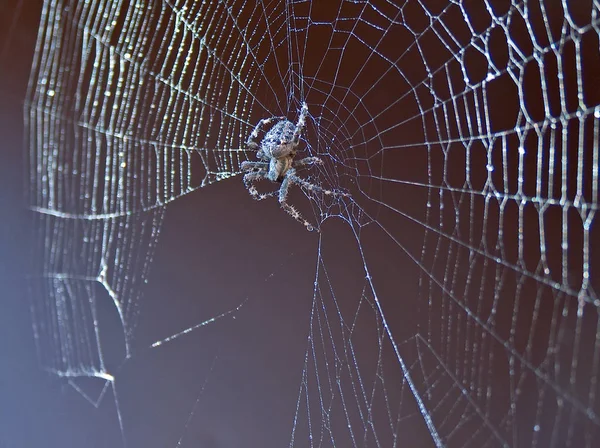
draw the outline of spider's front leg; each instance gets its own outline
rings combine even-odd
[[[295,208],[287,203],[287,198],[289,187],[291,182],[295,182],[294,175],[295,170],[290,169],[286,175],[279,190],[279,202],[282,208],[295,219],[306,227],[308,231],[312,231],[316,229],[305,219],[302,216]]]
[[[292,141],[295,147],[299,144],[299,139],[302,132],[305,126],[306,118],[308,114],[308,107],[305,101],[304,103],[303,101],[300,113],[293,136]]]

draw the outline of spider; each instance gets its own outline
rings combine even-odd
[[[317,157],[308,157],[294,161],[301,134],[304,128],[308,111],[308,105],[303,102],[297,122],[295,125],[284,117],[273,117],[260,120],[248,138],[247,145],[250,150],[256,150],[259,161],[244,161],[241,165],[242,171],[246,172],[243,179],[246,188],[254,200],[261,200],[278,195],[281,207],[296,220],[301,223],[311,232],[315,229],[295,208],[287,203],[288,190],[291,184],[296,184],[310,191],[315,191],[327,195],[344,196],[348,198],[348,194],[327,190],[298,177],[296,173],[296,168],[302,168],[317,164],[323,165],[323,161]],[[253,183],[262,179],[267,179],[273,182],[281,183],[279,190],[264,194],[259,193]],[[259,145],[256,140],[263,126],[271,123],[278,120],[265,135]]]

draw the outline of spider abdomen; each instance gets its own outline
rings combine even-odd
[[[294,149],[295,146],[297,146],[297,142],[293,142],[295,127],[295,125],[288,120],[278,122],[278,123],[266,133],[261,143],[261,151],[269,157],[278,157],[279,154],[283,153],[287,153]]]

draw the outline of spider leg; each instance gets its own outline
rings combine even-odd
[[[292,141],[295,146],[299,144],[299,139],[302,132],[305,126],[306,118],[308,114],[308,108],[307,104],[303,101],[299,116],[293,136]]]
[[[314,164],[318,164],[322,165],[324,163],[323,162],[320,158],[316,157],[307,157],[302,159],[295,161],[294,160],[293,167],[303,167]]]
[[[287,197],[290,183],[295,181],[288,174],[285,177],[279,190],[279,202],[282,208],[291,216],[306,227],[309,232],[315,230],[313,226],[305,219],[302,216],[295,208],[287,203]]]
[[[243,161],[240,167],[242,171],[249,171],[255,169],[264,169],[268,168],[269,164],[267,162],[257,161]]]
[[[254,187],[253,182],[266,178],[267,171],[263,169],[259,170],[260,171],[249,172],[245,174],[243,180],[247,190],[248,190],[254,200],[260,201],[274,196],[278,194],[279,190],[276,190],[272,192],[263,194],[259,193],[255,186]]]
[[[260,131],[263,126],[270,123],[274,120],[279,119],[285,119],[285,117],[272,117],[260,120],[248,138],[246,145],[252,150],[256,150],[259,148],[259,144],[255,142],[256,137],[257,138]]]
[[[319,186],[309,182],[301,178],[296,175],[294,169],[294,172],[288,172],[287,177],[289,177],[291,181],[310,191],[314,191],[326,195],[346,197],[350,197],[350,194],[337,191],[324,189]]]

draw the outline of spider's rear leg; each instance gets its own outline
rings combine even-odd
[[[302,216],[295,208],[287,203],[287,198],[290,182],[295,182],[288,173],[284,178],[279,191],[279,201],[282,208],[291,216],[306,227],[309,232],[315,230],[314,226],[309,222],[305,219]]]
[[[309,182],[299,177],[294,173],[289,173],[287,177],[289,177],[291,181],[301,186],[305,189],[310,191],[314,191],[322,194],[340,197],[350,197],[350,194],[332,190],[324,189],[319,186]]]
[[[249,192],[254,200],[260,201],[266,199],[270,197],[276,196],[279,191],[279,189],[269,193],[259,193],[255,186],[254,187],[253,182],[266,178],[267,171],[263,169],[257,171],[246,173],[243,178],[244,183],[246,188]]]

